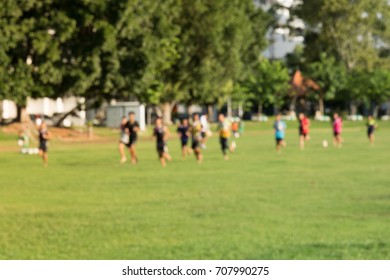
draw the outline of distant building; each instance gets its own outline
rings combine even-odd
[[[288,53],[292,53],[297,45],[303,44],[304,38],[302,34],[305,28],[304,22],[298,18],[292,18],[290,11],[291,8],[295,7],[302,2],[299,0],[254,0],[255,5],[267,12],[276,5],[275,14],[277,21],[277,26],[269,30],[266,35],[269,42],[269,45],[263,53],[264,56],[270,59],[284,59]],[[302,32],[296,32],[292,33],[291,30],[297,31],[301,30]]]
[[[70,96],[71,97],[59,98],[55,99],[45,98],[31,99],[33,98],[27,98],[27,104],[26,108],[27,114],[32,115],[36,115],[43,116],[48,118],[52,118],[58,115],[63,114],[70,111],[77,106],[79,102],[83,103],[85,101],[81,98]],[[15,119],[17,116],[17,110],[16,105],[13,101],[7,100],[0,100],[0,121],[9,121]],[[65,121],[66,126],[81,126],[85,125],[86,119],[85,111],[82,110],[75,115],[69,116]]]
[[[132,112],[135,114],[135,118],[139,124],[142,131],[146,130],[145,105],[138,102],[114,102],[114,104],[111,104],[106,107],[106,115],[105,126],[113,128],[119,128],[122,118],[123,117],[127,117],[130,112]]]

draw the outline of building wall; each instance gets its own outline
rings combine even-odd
[[[56,100],[47,98],[42,98],[36,99],[28,98],[27,101],[26,110],[29,115],[43,115],[49,117],[53,117],[53,115],[58,114],[65,113],[70,111],[77,106],[78,102],[82,102],[83,100],[79,98],[75,97],[67,97],[65,98],[57,98]],[[0,102],[1,106],[0,107],[1,119],[7,120],[11,120],[16,118],[17,114],[16,104],[10,100],[2,100]],[[71,121],[77,123],[77,125],[82,125],[85,121],[85,112],[81,111],[78,118],[70,117]]]
[[[292,53],[297,46],[303,43],[304,39],[303,36],[291,36],[289,28],[281,27],[274,30],[270,29],[267,34],[268,41],[275,43],[270,43],[266,50],[264,50],[262,54],[266,57],[272,59],[284,59],[288,53]],[[278,4],[284,7],[280,7],[276,12],[276,17],[278,20],[278,24],[281,26],[288,24],[294,28],[304,29],[305,27],[304,22],[299,19],[295,19],[291,22],[290,8],[297,5],[302,1],[296,0],[254,0],[255,5],[265,11],[267,11],[271,8],[273,4]]]

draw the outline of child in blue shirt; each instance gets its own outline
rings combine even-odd
[[[287,127],[286,123],[281,119],[281,114],[277,114],[276,117],[276,119],[273,126],[275,133],[276,144],[276,148],[277,152],[280,152],[281,148],[286,146],[285,141],[285,130]]]

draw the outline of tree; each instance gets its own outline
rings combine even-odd
[[[256,8],[251,0],[216,1],[194,0],[141,1],[137,0],[70,0],[66,1],[54,0],[35,0],[18,2],[9,0],[4,0],[0,9],[0,57],[3,63],[0,67],[0,97],[15,100],[20,108],[25,106],[26,97],[60,97],[68,95],[80,96],[98,103],[103,100],[136,98],[140,101],[162,106],[166,121],[170,122],[170,111],[176,102],[211,104],[222,101],[232,94],[235,83],[251,71],[251,65],[265,43],[264,36],[267,22],[265,13]],[[79,105],[71,111],[79,109]]]
[[[279,61],[271,61],[262,57],[258,62],[253,74],[247,79],[242,82],[242,85],[249,93],[253,94],[254,100],[259,106],[258,113],[261,114],[263,105],[274,105],[275,108],[279,107],[288,93],[290,77],[287,68]]]
[[[110,12],[106,1],[96,1],[72,0],[65,2],[57,0],[32,0],[18,4],[14,1],[6,0],[0,19],[9,23],[2,26],[2,31],[7,41],[4,52],[6,64],[2,65],[3,77],[3,81],[0,85],[2,98],[7,98],[15,101],[19,110],[26,105],[26,97],[49,97],[53,98],[68,95],[109,99],[115,93],[118,65],[114,57],[116,53],[115,36],[115,31],[109,20],[105,20]],[[80,107],[78,106],[72,112]]]
[[[316,1],[303,1],[298,9],[297,13],[309,26],[305,41],[306,45],[306,54],[309,61],[318,61],[320,54],[324,52],[331,56],[335,56],[344,63],[348,71],[356,69],[367,69],[372,70],[376,65],[380,64],[380,60],[378,44],[380,41],[389,43],[388,38],[390,14],[390,5],[387,0],[380,0],[376,1],[366,0],[320,0]]]
[[[320,88],[318,96],[319,110],[323,116],[324,113],[324,101],[334,99],[337,93],[342,91],[345,85],[346,81],[346,71],[344,65],[337,63],[335,57],[328,57],[325,53],[321,53],[319,62],[314,62],[308,65],[308,70],[307,75],[312,78],[314,82],[318,84]]]
[[[267,16],[259,9],[255,9],[253,2],[249,0],[241,1],[227,1],[183,0],[181,6],[180,14],[176,22],[180,27],[178,39],[181,44],[177,44],[178,58],[171,68],[163,73],[163,79],[164,84],[170,85],[169,90],[161,95],[162,100],[172,105],[178,101],[182,101],[189,105],[193,102],[206,105],[219,104],[226,102],[228,96],[232,94],[235,83],[249,72],[251,65],[265,43],[264,36],[267,24]]]
[[[26,97],[52,96],[56,95],[56,86],[61,82],[63,77],[62,48],[64,44],[71,36],[75,28],[75,21],[67,17],[65,13],[61,10],[51,9],[53,4],[50,0],[41,1],[35,0],[19,3],[9,0],[4,0],[0,12],[0,19],[2,23],[0,29],[0,34],[3,41],[2,47],[0,54],[3,58],[0,73],[1,82],[0,85],[0,98],[7,98],[16,102],[18,109],[18,119],[20,120],[22,116],[22,108],[26,106]]]
[[[374,111],[376,116],[380,105],[386,102],[390,99],[390,71],[382,69],[376,69],[371,73],[369,73],[368,87],[367,92],[369,98],[375,107]]]

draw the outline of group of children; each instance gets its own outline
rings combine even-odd
[[[194,154],[197,161],[201,163],[203,159],[203,150],[206,149],[206,142],[211,133],[206,115],[194,114],[191,123],[188,118],[182,119],[180,124],[176,130],[180,139],[182,155],[183,160],[188,154]],[[127,118],[123,116],[120,127],[120,139],[119,144],[120,162],[124,164],[127,160],[125,149],[129,150],[132,165],[138,162],[136,150],[136,145],[140,128],[133,112],[130,112]],[[236,147],[235,140],[229,146],[229,140],[232,134],[236,139],[240,134],[240,121],[235,119],[231,122],[222,114],[218,114],[218,121],[217,130],[219,134],[219,141],[224,159],[228,160],[228,151],[234,152]],[[173,160],[168,151],[167,143],[170,133],[168,129],[163,123],[162,119],[158,117],[155,122],[155,126],[153,130],[153,136],[156,142],[156,148],[161,165],[166,167],[166,161]],[[39,150],[38,154],[43,160],[44,166],[48,166],[48,142],[51,138],[51,133],[48,131],[46,122],[42,121],[38,127]],[[276,147],[277,152],[280,152],[282,148],[286,146],[285,137],[286,124],[282,119],[281,114],[277,114],[273,127],[275,133]],[[298,117],[299,121],[299,141],[301,149],[304,149],[306,143],[310,138],[310,120],[301,112]],[[343,140],[341,136],[343,125],[343,120],[336,112],[333,116],[333,126],[334,145],[341,148]],[[377,124],[374,117],[370,115],[367,122],[367,135],[371,144],[374,144],[374,134]],[[19,135],[19,141],[21,141],[23,135]]]
[[[188,118],[182,119],[180,124],[177,129],[181,145],[182,158],[185,159],[187,155],[194,154],[197,161],[201,163],[203,159],[203,151],[206,147],[207,138],[211,135],[206,115],[194,114],[191,123]],[[134,113],[129,113],[129,121],[124,117],[121,124],[121,138],[119,146],[121,157],[121,164],[126,161],[124,149],[125,145],[129,149],[133,165],[138,162],[135,150],[135,146],[139,129],[139,126],[134,117]],[[219,134],[219,141],[224,159],[228,160],[228,151],[234,152],[236,147],[235,140],[229,146],[229,140],[232,134],[236,138],[240,136],[239,125],[239,121],[234,119],[231,123],[223,114],[218,114],[218,121],[217,130]],[[168,151],[167,143],[170,133],[167,127],[163,125],[162,119],[158,117],[155,122],[155,126],[153,130],[153,136],[156,142],[157,153],[162,166],[166,167],[166,161],[173,160]],[[285,131],[287,126],[281,114],[277,114],[273,127],[275,133],[276,147],[277,152],[280,152],[282,148],[286,146],[285,137]],[[300,148],[304,149],[306,142],[310,140],[310,121],[303,112],[298,115],[299,125],[299,140]],[[343,124],[342,119],[336,112],[333,116],[333,126],[334,145],[341,148],[343,140],[341,136]],[[374,118],[369,115],[367,126],[370,143],[374,143],[374,131],[377,126]],[[191,146],[189,144],[191,138]]]
[[[276,118],[273,126],[275,133],[276,145],[276,149],[279,153],[282,147],[286,147],[285,136],[285,131],[287,127],[286,123],[282,119],[282,115],[277,113]],[[300,148],[304,149],[306,141],[310,140],[309,129],[310,131],[310,120],[306,117],[304,113],[300,113],[298,117],[299,125],[299,138]],[[334,146],[341,147],[343,140],[341,136],[343,124],[342,118],[340,117],[338,113],[334,113],[332,126],[333,130],[333,136]],[[377,124],[374,117],[370,115],[367,122],[367,135],[371,144],[375,143],[374,142],[374,132],[377,127]]]
[[[180,124],[177,128],[177,132],[181,143],[182,158],[185,159],[187,155],[194,154],[197,162],[201,163],[203,159],[203,151],[206,147],[207,138],[212,134],[210,130],[206,115],[194,114],[191,123],[188,118],[182,119]],[[130,152],[132,164],[136,164],[138,161],[135,148],[139,126],[135,119],[135,115],[131,112],[128,119],[123,117],[120,128],[121,134],[119,143],[120,161],[122,163],[126,162],[125,150],[126,146]],[[219,114],[218,119],[218,124],[217,128],[219,135],[219,140],[224,159],[228,160],[228,151],[234,152],[236,146],[234,141],[229,146],[229,139],[232,131],[234,136],[238,138],[239,130],[238,120],[234,120],[232,124],[223,114]],[[167,141],[170,136],[169,130],[163,123],[162,119],[158,117],[155,122],[153,133],[153,137],[156,142],[156,149],[161,165],[165,168],[166,162],[172,160],[168,150]]]
[[[194,114],[191,122],[186,118],[182,119],[180,124],[177,128],[177,132],[180,140],[182,154],[182,158],[185,159],[187,155],[194,154],[197,162],[201,163],[203,159],[203,151],[206,147],[207,139],[211,134],[207,118],[204,114],[201,118],[198,114]],[[121,163],[126,162],[125,147],[129,149],[133,164],[137,163],[138,161],[135,150],[135,146],[139,127],[138,123],[134,120],[134,113],[130,113],[128,121],[124,116],[121,125],[121,138],[119,142],[119,150],[121,157]],[[155,121],[155,125],[153,129],[153,137],[156,142],[156,148],[159,159],[162,166],[165,167],[167,162],[172,160],[168,150],[167,141],[170,135],[169,129],[164,125],[162,120],[159,116]],[[227,151],[234,152],[235,148],[235,145],[229,145],[229,140],[232,130],[234,134],[239,132],[234,128],[238,127],[234,121],[232,125],[223,114],[219,114],[218,119],[218,125],[219,139],[223,156],[227,161],[228,157]]]

